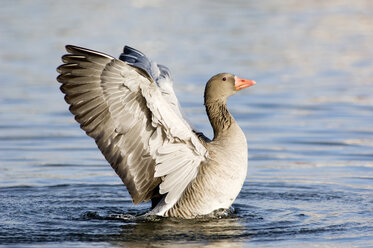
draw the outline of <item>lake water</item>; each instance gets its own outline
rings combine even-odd
[[[369,0],[298,1],[294,0],[243,1],[164,1],[160,0],[106,1],[23,1],[3,0],[0,14],[0,246],[23,247],[198,247],[357,247],[373,247],[373,2]],[[175,89],[186,116],[196,128],[211,137],[212,132],[203,107],[203,91],[205,82],[217,72],[231,72],[241,77],[256,80],[256,85],[229,99],[229,108],[247,136],[249,153],[248,174],[242,191],[233,205],[236,211],[232,216],[220,219],[181,220],[157,218],[152,220],[135,217],[149,210],[149,204],[133,205],[127,191],[98,150],[93,140],[86,136],[70,114],[56,79],[56,72],[65,44],[74,44],[105,52],[117,57],[125,44],[136,47],[158,62],[169,66],[175,80]]]

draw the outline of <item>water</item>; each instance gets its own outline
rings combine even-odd
[[[0,10],[0,81],[0,246],[20,247],[198,247],[203,245],[209,247],[370,247],[373,243],[373,110],[373,5],[370,0],[292,1],[183,1],[99,1],[5,1]],[[246,182],[234,205],[235,213],[225,218],[218,219],[180,220],[159,218],[147,219],[136,217],[149,210],[149,204],[133,205],[130,196],[91,140],[81,131],[71,115],[55,80],[64,44],[76,44],[118,56],[124,44],[132,45],[172,69],[177,94],[187,117],[195,127],[211,137],[212,132],[202,105],[204,83],[217,72],[232,72],[241,77],[256,80],[258,84],[229,99],[229,108],[248,137],[249,167]]]

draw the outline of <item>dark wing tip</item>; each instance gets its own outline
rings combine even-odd
[[[68,44],[66,45],[65,46],[66,50],[69,50],[71,48],[76,47],[76,46]]]
[[[142,63],[149,63],[150,65],[150,61],[143,53],[136,49],[126,45],[125,47],[124,45],[123,51],[120,56],[119,59],[133,65],[139,62]]]
[[[127,46],[124,46],[123,50],[123,54],[132,54],[134,53],[141,57],[146,55],[144,54],[138,50],[132,47],[125,45]]]
[[[106,57],[112,59],[113,59],[113,57],[107,54],[93,50],[77,46],[73,45],[66,45],[65,47],[66,51],[70,53],[70,54],[79,55],[84,55],[97,56],[101,56]]]
[[[150,59],[140,51],[129,46],[124,46],[123,51],[124,52],[120,54],[119,58],[120,60],[125,62],[131,66],[141,70],[142,71],[142,75],[146,77],[151,81],[155,81],[157,79],[156,78],[153,74],[151,69],[152,63]]]
[[[57,76],[57,81],[60,83],[65,83],[66,79],[66,75],[60,74],[61,75]],[[59,72],[58,69],[57,67],[57,72]]]
[[[82,49],[83,48],[78,46],[72,45],[66,45],[65,48],[67,52],[72,53],[76,52],[77,51]]]

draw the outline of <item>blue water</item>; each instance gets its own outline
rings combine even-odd
[[[0,246],[28,247],[199,247],[203,245],[213,247],[371,247],[373,243],[373,7],[371,0],[285,1],[152,1],[19,1],[3,0],[0,14]],[[231,72],[241,77],[258,81],[256,85],[229,99],[229,108],[248,137],[249,169],[242,192],[234,203],[235,213],[223,219],[180,220],[159,218],[147,219],[137,217],[149,209],[149,204],[133,205],[127,191],[98,150],[93,140],[86,136],[69,112],[55,77],[65,44],[74,44],[105,52],[117,57],[125,44],[136,47],[158,62],[167,65],[173,73],[176,92],[186,116],[193,126],[211,137],[212,133],[202,104],[204,83],[217,72]]]

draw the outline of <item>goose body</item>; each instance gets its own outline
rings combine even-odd
[[[56,69],[60,74],[56,79],[62,83],[61,90],[65,95],[65,100],[70,106],[70,110],[85,132],[96,141],[97,146],[126,186],[135,204],[151,200],[153,208],[149,214],[172,217],[189,218],[209,214],[218,209],[230,207],[240,191],[246,176],[248,155],[245,135],[227,109],[226,102],[227,98],[242,89],[254,85],[254,81],[241,79],[229,73],[217,74],[207,82],[205,92],[205,108],[214,131],[214,138],[210,140],[202,134],[194,131],[183,117],[175,94],[169,69],[150,60],[138,50],[126,46],[118,59],[100,52],[67,44],[66,49],[68,53],[61,58],[64,63]]]

